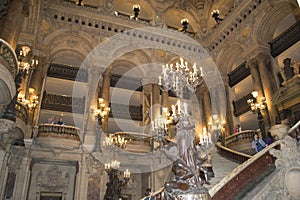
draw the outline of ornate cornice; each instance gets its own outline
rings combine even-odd
[[[111,35],[119,32],[123,32],[129,29],[145,27],[153,27],[158,26],[153,23],[154,19],[148,20],[132,20],[126,15],[122,15],[116,16],[113,11],[113,6],[111,1],[106,1],[102,7],[88,6],[82,6],[80,10],[79,10],[77,5],[69,1],[59,1],[57,0],[47,4],[47,9],[55,19],[65,21],[69,23],[79,24],[83,26],[92,27],[106,31],[111,32]],[[239,23],[241,23],[261,4],[261,0],[257,0],[253,2],[241,1],[243,2],[238,1],[236,6],[235,4],[230,13],[225,16],[231,19],[224,21],[213,28],[211,34],[204,36],[199,35],[200,33],[186,34],[195,39],[205,46],[209,45],[209,49],[213,50],[237,28]],[[202,1],[196,1],[182,1],[175,3],[181,9],[189,7],[195,7],[195,10],[201,10],[204,5]],[[239,16],[235,19],[231,16]],[[123,23],[125,19],[127,23]],[[169,9],[167,7],[163,9]],[[161,24],[157,25],[161,27]]]
[[[86,70],[85,70],[82,68],[72,66],[68,65],[61,64],[55,63],[51,63],[49,68],[48,69],[47,75],[50,77],[60,78],[74,81],[87,82],[88,76]]]
[[[115,74],[114,73],[111,77],[110,82],[110,86],[113,87],[121,88],[126,89],[138,91],[142,91],[143,90],[142,81],[143,80],[131,77],[127,77]]]

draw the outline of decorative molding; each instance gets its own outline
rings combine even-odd
[[[87,82],[88,78],[88,75],[86,70],[82,68],[72,66],[68,65],[61,64],[55,63],[51,63],[49,68],[48,69],[47,76],[57,78],[65,79],[74,81]]]
[[[16,126],[15,122],[12,121],[7,119],[0,119],[0,135],[3,134],[7,134],[15,128]]]
[[[23,161],[23,159],[26,154],[23,146],[11,146],[10,153],[7,163],[7,165],[9,169],[10,172],[17,172],[17,170],[19,170]]]
[[[112,76],[111,74],[110,85],[112,87],[114,87],[126,89],[137,91],[143,91],[142,80],[142,79],[135,78],[131,77],[122,76],[122,75],[113,74]]]

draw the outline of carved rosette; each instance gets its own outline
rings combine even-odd
[[[36,183],[37,181],[38,186],[43,187],[41,188],[46,189],[49,191],[59,191],[63,190],[65,192],[67,189],[70,182],[70,177],[69,173],[62,174],[64,173],[56,166],[51,166],[45,173],[44,175],[43,172],[39,172],[36,178]]]

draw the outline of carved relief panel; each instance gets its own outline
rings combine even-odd
[[[72,162],[67,162],[59,163],[43,161],[34,161],[32,168],[31,181],[29,189],[29,200],[52,199],[57,199],[72,200],[74,197],[74,190],[76,179],[76,165]]]

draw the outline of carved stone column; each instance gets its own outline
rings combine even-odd
[[[110,106],[109,105],[110,99],[109,101],[110,93],[110,85],[111,73],[112,71],[109,67],[103,74],[103,79],[101,93],[101,97],[104,99],[106,106]],[[108,128],[108,117],[106,117],[103,121],[102,126],[102,130],[105,132],[107,132]]]
[[[29,80],[29,88],[35,88],[34,95],[38,96],[38,101],[39,103],[36,108],[29,112],[29,118],[28,116],[29,122],[29,124],[36,125],[37,125],[37,122],[39,110],[42,98],[43,97],[42,92],[43,82],[46,74],[46,70],[45,70],[49,65],[49,63],[46,64],[45,59],[39,59],[39,65],[32,73],[31,77],[33,77]]]
[[[87,86],[88,84],[88,90],[86,93],[86,105],[87,107],[83,122],[84,132],[85,136],[84,137],[84,143],[89,144],[100,144],[100,133],[98,129],[96,129],[97,119],[95,119],[95,110],[93,109],[97,104],[97,99],[98,95],[96,94],[98,89],[97,88],[99,82],[100,70],[96,68],[91,68],[93,69],[87,69],[88,73],[88,81]]]
[[[168,91],[162,91],[162,107],[167,107],[169,112],[170,109],[169,100],[169,98]]]
[[[255,91],[258,91],[258,93],[264,95],[263,93],[263,89],[259,74],[258,67],[256,60],[257,59],[252,59],[247,61],[247,67],[250,69],[251,77],[253,83],[253,87]]]
[[[19,195],[22,193],[22,190],[18,188],[20,188],[20,184],[22,185],[25,183],[22,180],[23,173],[19,170],[22,166],[23,160],[25,154],[24,147],[18,146],[11,146],[9,154],[10,154],[7,161],[8,171],[8,173],[6,181],[5,191],[4,193],[5,199],[21,199]]]
[[[152,112],[151,108],[152,100],[152,84],[146,83],[144,84],[143,85],[143,119],[144,133],[147,134],[151,134],[151,118]]]
[[[257,57],[257,61],[260,74],[260,77],[262,84],[265,97],[266,97],[267,103],[268,112],[266,112],[265,119],[268,124],[267,124],[270,128],[270,126],[275,124],[275,120],[278,115],[278,111],[276,107],[273,104],[271,100],[272,99],[272,95],[276,89],[276,82],[271,82],[277,78],[275,76],[274,78],[273,68],[271,63],[270,56],[265,54],[259,54]]]
[[[152,119],[156,119],[160,114],[160,89],[158,85],[156,84],[152,84],[152,111],[153,115]]]
[[[6,164],[9,156],[9,153],[4,150],[0,150],[0,170],[1,168],[0,173],[0,199],[4,199],[4,194],[6,182],[7,181],[8,167]]]
[[[0,34],[0,38],[2,38],[8,42],[12,47],[14,49],[15,49],[17,44],[24,20],[24,17],[29,16],[29,1],[27,0],[14,0],[10,2],[6,18],[5,19],[3,24],[1,24]]]
[[[207,126],[207,124],[210,120],[212,114],[211,105],[210,95],[209,91],[205,85],[201,86],[202,89],[200,90],[203,92],[201,92],[203,96],[203,106],[202,106],[206,124]]]
[[[229,88],[228,79],[225,79],[225,81],[223,77],[225,90],[226,96],[226,122],[225,126],[226,128],[225,132],[229,135],[233,133],[234,125],[234,119],[232,107],[232,101],[233,99],[230,90],[231,90],[230,86]]]

